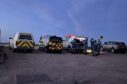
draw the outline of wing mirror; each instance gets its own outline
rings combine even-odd
[[[9,37],[9,39],[14,39],[11,37]]]
[[[43,43],[43,41],[40,41],[38,42]]]

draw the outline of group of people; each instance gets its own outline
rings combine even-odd
[[[101,55],[100,54],[101,44],[102,44],[100,39],[96,40],[93,39],[93,37],[90,41],[91,45],[91,49],[93,56]],[[84,46],[84,50],[83,53],[86,54],[87,54],[88,44],[88,39],[83,41]]]
[[[93,37],[90,41],[91,45],[91,49],[94,57],[95,56],[100,55],[101,44],[101,40],[100,39],[96,40],[93,39]]]

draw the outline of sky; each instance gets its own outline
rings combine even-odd
[[[69,34],[80,35],[88,37],[89,39],[93,38],[98,39],[100,35],[104,35],[104,41],[112,40],[117,41],[123,41],[127,43],[127,0],[0,0],[0,27],[2,35],[2,41],[5,42],[9,42],[9,37],[11,37],[17,32],[25,32],[32,33],[34,36],[35,41],[38,42],[41,35],[55,35],[64,37],[65,35]]]

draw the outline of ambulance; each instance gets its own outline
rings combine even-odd
[[[57,36],[51,35],[45,35],[40,37],[39,46],[39,50],[46,51],[46,52],[53,51],[57,51],[62,52],[63,48],[63,43],[62,38]]]
[[[34,50],[35,44],[33,37],[34,36],[30,33],[25,33],[19,32],[15,34],[13,38],[12,37],[8,38],[11,39],[9,41],[10,49],[12,49],[15,53],[15,51],[20,50],[32,52]]]
[[[80,36],[69,34],[65,36],[66,38],[63,43],[64,47],[64,49],[65,49],[72,53],[81,52],[85,51],[84,50],[84,46],[83,42],[88,40],[88,38],[83,36]]]

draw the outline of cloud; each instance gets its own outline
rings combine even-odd
[[[72,22],[74,28],[73,28],[77,34],[85,34],[83,33],[87,32],[87,28],[86,24],[83,23],[80,18],[85,19],[85,18],[82,14],[83,12],[87,10],[89,4],[91,4],[95,2],[95,0],[84,0],[86,1],[82,0],[78,1],[80,0],[72,0],[71,3],[72,5],[68,11],[67,15],[68,13],[68,16]]]
[[[79,22],[73,15],[73,13],[72,15],[69,11],[68,14],[68,16],[70,19],[73,25],[73,28],[76,33],[79,34],[83,33],[82,28],[82,26]]]
[[[91,36],[96,36],[100,34],[104,34],[108,37],[107,33],[112,34],[112,38],[119,37],[120,40],[126,33],[124,30],[122,35],[120,31],[121,29],[125,30],[127,26],[127,14],[126,10],[127,6],[127,1],[125,0],[120,1],[118,0],[1,0],[0,3],[0,12],[1,10],[0,17],[0,24],[3,24],[7,26],[2,28],[6,29],[11,34],[12,34],[17,31],[25,31],[34,32],[36,36],[40,34],[41,33],[56,34],[54,33],[61,34],[71,33],[78,34],[83,34],[93,37]]]

